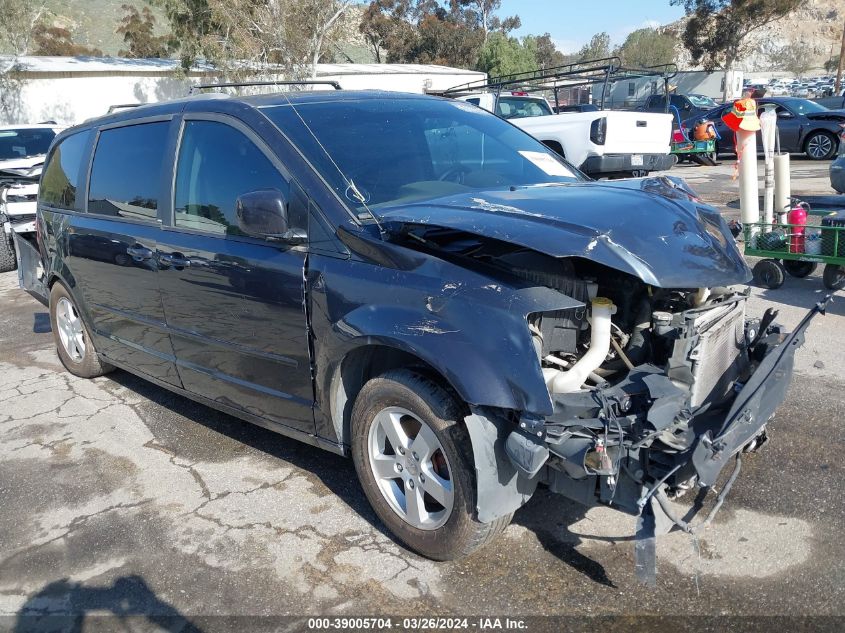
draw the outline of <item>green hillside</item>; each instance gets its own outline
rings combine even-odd
[[[74,35],[74,41],[101,49],[107,55],[116,55],[123,46],[122,38],[114,32],[125,12],[121,8],[123,4],[134,4],[139,10],[147,4],[141,0],[47,0],[47,6],[50,13],[49,19],[59,26],[69,28]],[[158,30],[164,33],[167,29],[165,19],[158,9],[152,8],[157,18]]]

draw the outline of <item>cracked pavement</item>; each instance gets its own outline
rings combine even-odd
[[[119,370],[96,380],[80,380],[63,371],[54,350],[45,308],[18,289],[15,272],[0,275],[0,581],[0,628],[13,625],[18,614],[56,614],[123,609],[147,615],[430,615],[634,614],[841,615],[845,601],[845,509],[840,485],[845,471],[837,449],[845,444],[841,332],[845,331],[845,302],[840,300],[810,330],[805,347],[798,353],[796,375],[788,400],[771,425],[772,441],[762,452],[745,460],[743,472],[715,523],[695,540],[678,532],[658,540],[658,588],[649,590],[636,583],[633,560],[634,518],[603,508],[586,510],[541,489],[499,540],[467,560],[439,564],[411,554],[385,534],[358,486],[351,461],[283,437],[199,405]],[[777,302],[783,324],[793,326],[822,291],[816,276],[805,280],[790,279],[779,291],[754,290],[752,312]]]

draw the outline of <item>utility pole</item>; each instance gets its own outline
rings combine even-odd
[[[844,23],[843,30],[837,72],[834,90],[836,96],[839,96],[842,86],[843,65],[845,67],[845,25]]]

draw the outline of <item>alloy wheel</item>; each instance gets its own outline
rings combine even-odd
[[[821,159],[826,157],[831,153],[833,146],[833,142],[826,134],[816,134],[810,138],[807,144],[807,152],[813,159]]]
[[[370,426],[368,440],[369,464],[381,494],[396,514],[413,527],[423,530],[434,530],[445,524],[451,514],[454,503],[453,477],[451,467],[441,444],[433,430],[417,416],[409,411],[398,407],[388,407],[377,413]]]
[[[63,296],[56,305],[56,322],[58,327],[60,340],[65,351],[70,358],[75,362],[82,362],[85,352],[85,346],[83,324],[76,309],[70,301]]]

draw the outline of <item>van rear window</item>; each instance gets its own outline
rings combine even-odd
[[[165,149],[170,122],[153,122],[103,130],[100,134],[94,157],[89,188],[88,213],[140,220],[153,220],[157,218],[158,200],[160,192]]]
[[[77,190],[79,182],[81,163],[90,135],[90,131],[83,131],[64,138],[52,151],[43,170],[39,193],[39,199],[43,204],[56,208],[71,210],[76,209]]]

